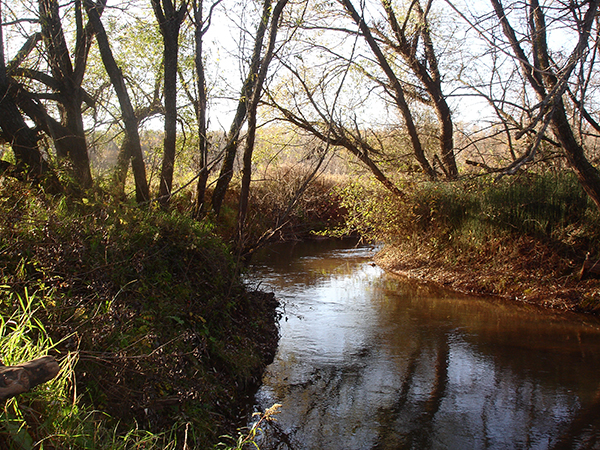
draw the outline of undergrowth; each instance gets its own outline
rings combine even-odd
[[[562,173],[547,173],[542,175],[528,174],[513,178],[506,177],[498,181],[487,178],[471,179],[454,182],[416,183],[406,187],[407,199],[401,199],[384,190],[374,183],[357,182],[347,186],[341,192],[344,207],[350,212],[345,226],[373,239],[396,243],[409,241],[414,238],[438,243],[446,248],[469,249],[486,245],[490,238],[503,238],[509,235],[525,235],[544,240],[560,241],[583,248],[596,254],[600,249],[593,245],[598,242],[600,231],[596,226],[600,217],[574,176]]]
[[[23,184],[4,179],[0,194],[0,282],[3,286],[0,307],[2,338],[11,338],[13,351],[2,345],[4,363],[17,363],[49,353],[57,357],[63,366],[60,377],[32,392],[6,402],[0,432],[1,448],[184,448],[210,448],[223,433],[236,428],[247,404],[247,398],[258,385],[263,368],[271,361],[277,340],[276,303],[272,295],[248,291],[239,279],[240,272],[225,243],[215,234],[210,220],[198,222],[174,208],[173,212],[116,202],[99,190],[80,198],[51,196]],[[19,348],[28,346],[27,339],[33,339],[36,349],[26,354],[13,353]],[[25,330],[14,336],[13,329]],[[59,405],[55,411],[47,404]]]
[[[310,168],[299,166],[280,166],[271,168],[264,177],[253,181],[249,204],[246,234],[246,240],[250,245],[271,230],[277,230],[274,236],[275,240],[286,240],[303,239],[315,233],[324,232],[342,224],[345,218],[345,210],[340,203],[341,199],[337,188],[346,181],[334,176],[321,174],[314,177]],[[228,238],[232,237],[237,224],[237,203],[240,189],[234,181],[233,186],[228,193],[219,221],[219,233]]]

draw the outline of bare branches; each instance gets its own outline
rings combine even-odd
[[[513,174],[522,166],[533,161],[541,144],[546,138],[547,131],[552,131],[567,160],[577,176],[582,186],[600,209],[600,173],[587,159],[582,141],[578,141],[573,124],[568,118],[565,94],[570,93],[569,84],[573,83],[581,89],[585,89],[579,75],[579,82],[572,77],[576,67],[580,67],[579,74],[583,73],[583,68],[590,54],[589,41],[598,11],[599,1],[595,0],[563,8],[541,5],[538,0],[529,0],[523,4],[512,4],[510,10],[503,6],[500,0],[490,0],[496,21],[506,41],[501,41],[494,31],[494,27],[487,31],[481,26],[482,20],[470,20],[469,24],[497,50],[504,44],[508,44],[513,61],[517,64],[528,87],[535,92],[538,102],[527,110],[529,117],[528,122],[514,135],[518,139],[527,134],[534,137],[526,152],[506,168],[502,174]],[[571,36],[577,36],[575,44],[569,54],[563,55],[560,63],[551,58],[548,36],[550,29],[548,23],[565,25],[570,24],[569,32]],[[583,102],[577,101],[571,92],[570,97],[584,119],[586,114]],[[549,18],[549,13],[557,16]],[[588,63],[591,67],[593,61]]]
[[[35,48],[42,38],[42,34],[40,32],[36,32],[29,37],[15,56],[6,66],[6,72],[11,75],[17,67],[18,68],[22,63],[30,54]]]

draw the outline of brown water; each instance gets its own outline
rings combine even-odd
[[[326,242],[275,247],[256,261],[250,282],[265,290],[272,290],[282,302],[281,338],[277,355],[268,369],[257,397],[257,409],[263,410],[276,403],[283,404],[275,424],[265,427],[265,437],[259,441],[261,450],[280,449],[348,450],[363,449],[566,449],[600,448],[600,320],[573,314],[559,314],[497,300],[462,295],[422,285],[385,273],[371,263],[373,247],[347,248],[348,243]]]

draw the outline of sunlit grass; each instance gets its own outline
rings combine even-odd
[[[275,404],[261,413],[254,413],[253,417],[255,418],[254,422],[248,427],[240,429],[239,428],[237,436],[232,436],[226,435],[220,438],[226,442],[221,442],[215,447],[225,450],[243,450],[249,448],[254,448],[259,450],[258,438],[264,433],[263,427],[266,423],[276,421],[276,415],[280,413],[281,404]]]
[[[139,449],[174,450],[178,448],[196,448],[196,437],[189,423],[177,423],[169,430],[156,433],[133,426],[126,432],[118,431],[122,427],[105,413],[93,409],[84,403],[76,388],[75,369],[79,351],[74,351],[63,354],[57,352],[58,342],[54,342],[36,315],[40,308],[44,308],[44,300],[27,293],[23,296],[8,293],[5,285],[1,293],[3,306],[14,304],[14,312],[7,318],[0,316],[0,343],[3,364],[7,366],[23,363],[50,354],[59,359],[60,371],[57,377],[27,392],[2,402],[0,409],[0,448],[8,450],[39,449],[96,449],[116,450]]]
[[[61,355],[56,354],[56,344],[49,335],[45,327],[35,314],[44,306],[43,300],[25,291],[24,295],[12,294],[3,289],[2,294],[3,314],[8,311],[7,305],[14,305],[12,314],[0,316],[0,345],[3,363],[8,366],[26,362],[52,353],[60,359],[60,371],[58,376],[31,391],[5,401],[0,412],[0,423],[2,427],[0,440],[8,449],[37,448],[62,448],[68,442],[74,443],[94,434],[87,416],[91,413],[80,408],[74,386],[74,367],[77,360],[77,351]]]
[[[490,239],[503,238],[510,234],[531,236],[536,238],[560,240],[564,239],[569,229],[587,230],[589,240],[595,239],[593,228],[585,224],[597,223],[598,214],[574,176],[567,174],[547,173],[539,175],[525,175],[519,178],[506,178],[498,182],[487,179],[464,180],[451,183],[424,183],[412,185],[406,200],[396,198],[375,184],[360,182],[348,185],[341,192],[343,203],[349,212],[346,226],[376,240],[394,242],[418,239],[422,243],[429,238],[452,247],[461,246],[472,249],[487,244]]]

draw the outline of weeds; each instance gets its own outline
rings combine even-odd
[[[281,233],[288,238],[301,238],[315,232],[327,230],[340,225],[344,221],[345,212],[340,203],[340,198],[335,187],[340,184],[340,180],[331,176],[317,175],[309,184],[305,185],[311,174],[311,170],[307,167],[301,166],[282,166],[269,170],[268,177],[255,183],[250,201],[251,211],[251,222],[254,228],[251,232],[255,236],[259,236],[267,229],[285,224]]]
[[[263,431],[262,427],[264,423],[276,421],[275,415],[280,413],[281,404],[275,404],[261,413],[257,412],[252,415],[257,418],[253,424],[249,428],[245,428],[238,430],[238,434],[236,438],[226,435],[221,437],[233,443],[233,444],[220,443],[216,446],[225,450],[243,450],[249,446],[251,446],[259,450],[259,446],[257,442],[257,438]]]
[[[412,240],[422,245],[426,241],[449,248],[475,250],[496,239],[503,239],[510,235],[530,236],[537,239],[560,241],[574,236],[573,231],[586,229],[587,237],[579,234],[581,245],[591,245],[599,236],[588,224],[599,221],[598,215],[574,177],[568,174],[556,174],[549,173],[541,175],[525,175],[516,179],[504,179],[500,182],[492,183],[485,179],[467,180],[450,183],[425,183],[413,185],[408,200],[401,200],[390,195],[375,185],[356,183],[348,186],[340,192],[349,214],[345,232],[354,230],[375,240],[398,243]]]
[[[441,183],[416,183],[404,191],[409,193],[406,199],[393,198],[376,186],[356,183],[340,192],[349,215],[345,232],[358,231],[362,236],[388,244],[388,250],[377,259],[386,268],[443,283],[465,291],[522,298],[556,307],[594,311],[600,306],[596,280],[580,281],[578,276],[587,253],[592,261],[600,259],[600,216],[572,174],[548,172],[536,174],[522,174],[518,177],[507,177],[497,182],[483,178]]]
[[[33,391],[5,401],[0,412],[0,443],[4,444],[3,448],[12,449],[45,448],[62,448],[66,442],[76,442],[91,433],[85,412],[80,410],[73,390],[74,384],[74,369],[77,359],[77,352],[69,352],[61,358],[59,375],[52,380],[38,387]],[[40,320],[36,316],[37,309],[33,306],[43,307],[43,300],[38,301],[26,291],[23,296],[10,294],[5,289],[2,293],[3,303],[16,304],[16,309],[8,318],[0,317],[0,347],[2,351],[2,360],[5,365],[16,365],[56,351],[57,346],[60,342],[55,343]]]

